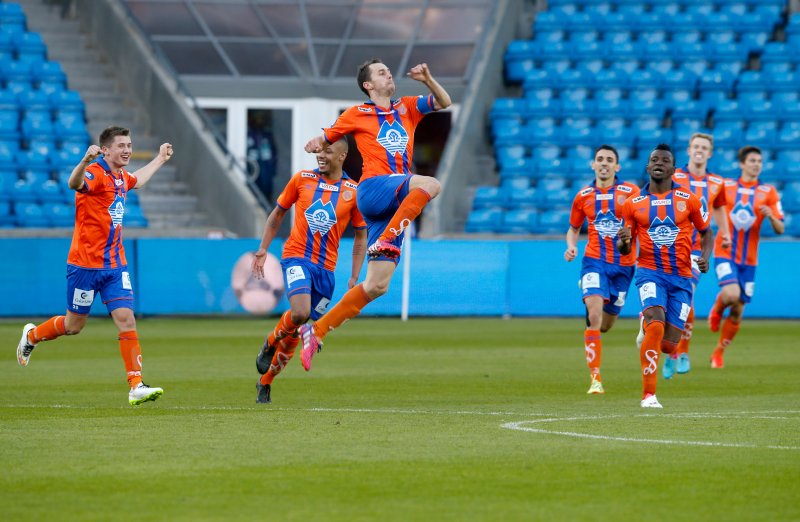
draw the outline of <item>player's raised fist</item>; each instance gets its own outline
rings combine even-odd
[[[85,154],[84,159],[87,163],[95,160],[102,152],[101,148],[97,145],[90,145]]]
[[[573,260],[577,257],[577,248],[575,247],[570,247],[565,251],[564,255],[564,259],[569,262]]]
[[[619,239],[624,243],[630,243],[631,239],[631,232],[630,227],[625,226],[620,229],[619,234]]]
[[[169,161],[173,154],[173,146],[169,143],[165,143],[160,146],[159,152],[159,156],[165,161]]]
[[[309,153],[317,153],[321,152],[324,148],[324,141],[321,136],[316,136],[318,137],[313,138],[305,145],[304,150]]]
[[[410,69],[408,76],[412,79],[423,82],[427,81],[431,78],[431,74],[429,69],[427,63],[423,63],[415,66]]]

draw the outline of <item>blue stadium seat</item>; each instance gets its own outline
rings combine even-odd
[[[10,202],[6,201],[0,201],[0,227],[8,228],[14,226],[16,221],[14,214],[13,216],[12,208]]]
[[[505,233],[522,234],[528,234],[535,231],[538,220],[538,212],[532,209],[523,209],[519,210],[510,210],[504,213],[501,228],[501,232]]]
[[[532,187],[513,191],[508,194],[507,207],[511,209],[532,209],[536,207],[536,189]]]
[[[492,123],[492,133],[494,138],[495,146],[524,145],[527,139],[523,132],[521,123],[513,120],[500,120]],[[56,122],[56,129],[60,125]]]
[[[739,42],[741,46],[751,51],[755,51],[764,47],[767,43],[770,36],[770,32],[759,30],[752,30],[750,31],[740,32],[740,37]]]
[[[708,113],[708,106],[704,101],[689,99],[682,103],[674,105],[673,104],[671,112],[673,120],[690,119],[695,119],[700,122],[704,122]]]
[[[33,81],[34,77],[31,68],[31,64],[28,62],[15,61],[5,61],[0,64],[0,77],[5,79],[7,82],[10,81],[21,80],[29,83]]]
[[[50,96],[51,106],[58,109],[59,111],[68,110],[80,112],[85,112],[85,106],[78,92],[70,90],[60,91],[53,92]]]
[[[776,138],[777,124],[775,121],[760,121],[751,123],[750,124],[745,132],[744,139],[746,143],[751,144],[763,149],[774,147]]]
[[[662,98],[665,108],[674,110],[678,107],[683,106],[693,101],[693,91],[686,89],[674,89],[670,90],[665,90]]]
[[[505,198],[506,194],[499,187],[481,186],[476,189],[476,190],[472,208],[477,209],[492,208],[505,206],[506,202]]]
[[[540,44],[550,42],[559,42],[567,40],[568,33],[560,29],[554,29],[552,30],[543,30],[535,31],[533,41]]]
[[[554,88],[550,87],[532,87],[524,90],[525,98],[530,99],[540,99],[540,100],[556,98],[557,92]],[[524,115],[525,109],[524,102],[523,101],[517,114]]]
[[[15,202],[35,202],[38,198],[38,194],[36,190],[36,186],[26,180],[18,179],[13,184],[11,187],[11,199]]]
[[[524,91],[540,88],[553,88],[557,83],[557,78],[556,74],[546,69],[535,69],[522,78]]]
[[[558,56],[560,57],[555,57],[543,58],[539,63],[539,68],[544,71],[545,71],[551,75],[550,80],[546,85],[552,87],[555,83],[559,75],[565,71],[572,68],[572,62],[567,58]],[[528,73],[529,76],[534,73]]]
[[[49,96],[44,92],[40,90],[28,90],[18,93],[17,96],[18,104],[21,110],[27,111],[33,109],[45,111],[49,111],[51,106]]]
[[[792,72],[793,73],[770,73],[769,75],[765,75],[769,92],[796,91],[800,81],[800,74]]]
[[[51,61],[44,61],[33,71],[34,79],[39,82],[45,82],[58,83],[62,85],[66,85],[66,76],[59,62]]]
[[[566,13],[553,10],[548,10],[537,13],[534,23],[534,31],[544,31],[563,30],[567,28],[567,24],[569,17]]]
[[[680,70],[685,70],[693,72],[699,77],[703,75],[710,68],[710,64],[708,60],[703,58],[694,58],[682,62],[679,67]]]
[[[20,125],[23,137],[29,139],[36,137],[54,137],[54,130],[51,116],[49,111],[32,110],[25,113]]]
[[[719,148],[740,146],[743,136],[744,128],[744,124],[742,120],[738,119],[723,121],[720,121],[718,117],[713,131],[715,142],[715,146]],[[720,151],[715,151],[714,155],[717,156]]]
[[[494,207],[493,209],[486,209],[472,210],[468,216],[465,228],[465,231],[471,233],[493,233],[497,231],[501,228],[501,223],[503,211]]]
[[[593,80],[592,75],[580,70],[572,69],[567,69],[558,76],[557,85],[561,90],[569,89],[583,92],[582,98],[588,97],[588,90],[593,84]]]
[[[585,74],[590,75],[596,74],[605,68],[604,61],[599,59],[589,59],[585,60],[579,60],[575,62],[574,67],[577,70],[581,71]]]
[[[495,151],[497,163],[501,165],[516,163],[516,160],[524,158],[526,154],[526,150],[525,145],[519,144],[514,145],[502,146],[495,146]],[[85,152],[81,151],[77,153],[83,154]]]
[[[703,40],[703,35],[700,31],[696,30],[689,29],[685,30],[676,31],[672,36],[671,41],[674,44],[694,44],[699,43]]]
[[[734,30],[726,29],[720,30],[712,31],[706,35],[705,41],[709,43],[716,44],[724,44],[735,43],[737,40],[737,34]]]
[[[602,21],[603,15],[599,13],[594,13],[586,11],[577,12],[567,17],[567,23],[566,27],[570,32],[590,30],[597,28]]]
[[[526,101],[524,116],[526,120],[545,118],[559,118],[562,112],[562,105],[560,99],[550,98],[533,98]]]
[[[40,205],[32,202],[15,202],[14,209],[16,217],[16,224],[21,227],[42,228],[51,226],[51,221]]]
[[[698,74],[691,70],[681,68],[671,71],[670,73],[663,76],[663,89],[668,90],[676,90],[680,89],[685,90],[692,91],[697,87],[698,79]]]
[[[595,42],[599,40],[599,33],[595,30],[582,30],[576,31],[569,32],[569,41],[573,43],[580,42]]]
[[[22,61],[42,61],[46,60],[46,46],[40,34],[36,32],[26,32],[20,34],[13,43],[15,47],[18,59]]]
[[[740,103],[740,107],[745,117],[751,120],[773,120],[777,115],[781,108],[772,106],[771,102],[764,100],[751,100],[746,104]]]
[[[650,30],[646,31],[640,32],[636,41],[641,45],[664,43],[667,43],[669,39],[669,34],[663,30],[655,29],[651,31]]]
[[[535,160],[544,160],[551,161],[556,159],[561,156],[561,151],[560,147],[553,145],[540,145],[532,149],[531,157]]]
[[[573,196],[566,187],[561,189],[552,191],[538,191],[538,205],[540,209],[559,209],[568,208],[571,204]]]
[[[7,33],[3,31],[0,31],[0,61],[9,61],[13,60],[13,46],[11,36]]]
[[[796,148],[800,140],[800,121],[795,121],[790,124],[785,124],[779,132],[774,144],[775,148],[783,149]]]
[[[713,109],[715,124],[724,121],[740,121],[743,116],[742,110],[740,108],[737,100],[724,100]]]
[[[74,225],[75,213],[74,206],[64,203],[44,203],[42,206],[44,213],[50,217],[52,226],[62,228],[72,227]],[[129,217],[129,205],[126,205],[125,210],[125,226],[133,226]]]
[[[65,139],[61,139],[60,144],[60,151],[66,151],[75,155],[80,154],[82,158],[84,154],[89,145],[89,140],[84,138],[85,139],[80,139],[73,137],[69,137]]]
[[[627,30],[616,30],[618,31],[606,32],[603,36],[603,40],[609,48],[613,49],[614,45],[632,42],[635,40],[634,36],[632,32]],[[604,27],[608,27],[607,25]]]
[[[535,233],[544,234],[563,235],[569,226],[569,210],[551,210],[549,211],[540,213],[538,222],[534,230]]]
[[[606,57],[607,50],[607,46],[600,42],[595,41],[593,42],[575,42],[570,45],[570,57],[572,60],[589,59],[602,59]]]
[[[27,149],[38,155],[46,158],[56,153],[57,149],[55,142],[50,139],[35,138],[28,141]]]
[[[0,27],[4,31],[10,31],[13,27],[23,32],[26,28],[26,17],[20,5],[14,2],[2,2],[0,5]]]
[[[43,202],[60,203],[64,201],[65,195],[60,184],[56,180],[49,179],[41,183],[34,184],[38,193],[38,201]]]
[[[524,81],[526,75],[535,70],[535,61],[539,56],[540,44],[527,40],[515,40],[510,42],[505,54],[504,58],[506,81],[517,83]]]
[[[800,182],[796,181],[792,181],[784,185],[781,197],[781,201],[785,211],[795,214],[800,213]]]

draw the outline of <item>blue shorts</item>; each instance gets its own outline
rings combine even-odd
[[[582,262],[581,279],[581,286],[583,298],[593,295],[603,296],[604,302],[603,312],[612,315],[619,315],[622,308],[635,271],[635,267],[614,265],[594,258],[584,257]]]
[[[357,205],[367,225],[368,239],[368,245],[372,245],[384,231],[403,200],[408,194],[411,175],[401,174],[375,176],[359,182],[357,192]],[[404,231],[391,242],[401,249],[404,236]],[[368,261],[379,261],[392,260],[396,265],[400,258],[392,259],[383,256],[374,258],[370,257]]]
[[[106,306],[109,313],[120,308],[126,308],[133,309],[134,298],[130,276],[126,266],[112,269],[87,269],[67,264],[67,310],[75,314],[86,315],[90,312],[96,293],[101,294],[103,302]]]
[[[639,296],[643,310],[656,306],[661,307],[665,312],[666,323],[683,330],[691,309],[692,301],[692,278],[665,274],[650,269],[638,268],[635,283],[639,291]]]
[[[740,288],[740,301],[745,304],[750,303],[754,293],[755,281],[755,271],[756,267],[742,264],[737,264],[728,259],[722,258],[715,258],[715,268],[718,281],[720,287],[732,284],[738,284]]]
[[[334,291],[335,281],[333,272],[318,266],[303,258],[287,258],[280,260],[283,273],[287,297],[302,294],[311,294],[311,319],[316,320],[326,312]]]

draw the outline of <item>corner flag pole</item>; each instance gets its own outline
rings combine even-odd
[[[410,284],[410,274],[412,243],[412,237],[415,231],[414,223],[412,223],[408,229],[407,228],[403,244],[403,274],[402,293],[401,316],[401,321],[406,322],[408,319],[409,304]]]

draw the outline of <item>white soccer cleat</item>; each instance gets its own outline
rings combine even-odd
[[[586,394],[604,394],[604,389],[600,380],[592,378],[590,387]]]
[[[644,340],[645,335],[644,330],[644,319],[643,315],[640,315],[640,326],[639,331],[636,338],[636,342],[637,348],[641,348],[642,345]]]
[[[154,401],[160,397],[164,392],[162,388],[155,387],[151,387],[143,383],[139,383],[136,387],[132,388],[129,393],[129,404],[136,406],[148,401]]]
[[[28,339],[28,333],[37,326],[32,323],[29,323],[24,326],[21,339],[18,344],[17,351],[17,356],[18,364],[23,367],[28,366],[31,354],[36,345],[29,342]]]
[[[648,394],[641,402],[641,408],[653,408],[662,409],[663,407],[658,401],[655,394]]]

